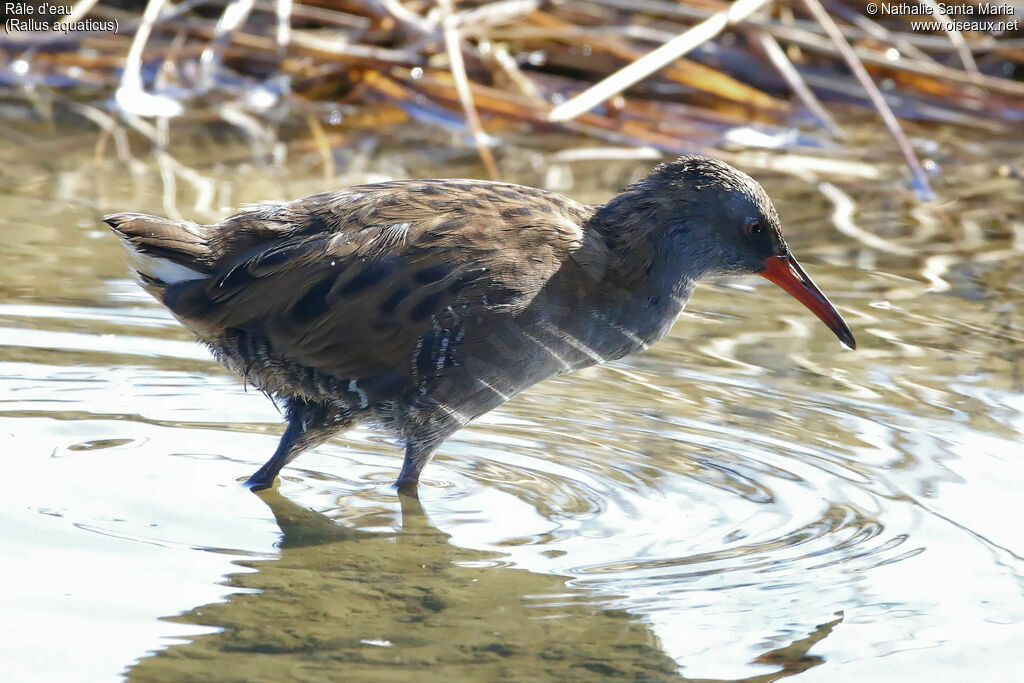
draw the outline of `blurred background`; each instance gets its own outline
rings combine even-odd
[[[1024,628],[1024,545],[1019,522],[1024,459],[1024,7],[817,0],[648,0],[444,2],[410,0],[67,0],[68,4],[4,1],[0,53],[0,453],[8,474],[0,523],[4,546],[0,652],[6,681],[531,680],[1014,680]],[[803,308],[759,277],[701,286],[670,335],[650,352],[540,384],[455,435],[425,471],[419,506],[392,491],[402,454],[373,431],[356,431],[311,451],[285,470],[279,489],[256,497],[239,484],[273,452],[283,421],[271,403],[230,376],[131,280],[119,244],[99,218],[132,209],[209,223],[245,205],[397,177],[479,177],[529,184],[599,204],[657,163],[683,153],[711,154],[757,177],[774,197],[792,249],[853,327],[860,348],[848,352]]]

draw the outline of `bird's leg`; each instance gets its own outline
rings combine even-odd
[[[352,420],[346,415],[327,405],[293,398],[288,400],[286,411],[288,422],[286,429],[273,456],[246,482],[246,486],[255,491],[270,488],[281,469],[305,450],[326,441],[339,431],[351,425]]]
[[[395,484],[400,494],[416,497],[420,473],[432,457],[435,451],[448,436],[458,429],[459,424],[442,425],[434,424],[425,433],[415,434],[408,438],[403,466],[399,477]]]
[[[401,494],[417,497],[419,476],[422,470],[429,461],[437,447],[436,443],[426,447],[411,440],[406,447],[405,457],[402,470],[395,486]]]

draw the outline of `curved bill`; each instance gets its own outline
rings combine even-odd
[[[835,308],[804,271],[792,254],[783,256],[769,256],[764,261],[765,269],[758,273],[777,285],[802,303],[830,328],[844,345],[852,349],[856,349],[856,342],[849,327]]]

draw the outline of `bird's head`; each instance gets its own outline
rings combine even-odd
[[[603,209],[605,223],[625,232],[633,230],[644,234],[668,269],[682,272],[683,277],[696,280],[719,275],[757,273],[776,284],[802,303],[826,324],[847,347],[856,348],[852,332],[839,313],[801,267],[786,244],[775,207],[759,183],[724,162],[700,156],[685,156],[658,166],[646,177],[626,188]]]

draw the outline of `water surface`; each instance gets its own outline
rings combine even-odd
[[[540,384],[454,436],[425,471],[419,507],[394,495],[401,452],[381,436],[361,429],[315,449],[286,469],[279,490],[253,496],[239,484],[274,451],[282,420],[270,401],[225,373],[166,312],[131,282],[118,243],[97,219],[112,210],[174,211],[205,221],[247,201],[290,197],[370,179],[480,172],[421,151],[338,157],[345,174],[325,180],[313,156],[292,153],[284,167],[247,162],[237,148],[188,152],[204,180],[168,191],[153,161],[94,159],[95,134],[75,131],[58,142],[8,145],[0,191],[0,442],[8,474],[0,521],[5,544],[3,622],[13,626],[0,643],[8,680],[395,680],[593,680],[597,678],[732,680],[933,680],[937,670],[955,680],[1003,680],[1017,668],[1024,619],[1019,494],[1023,488],[1024,229],[1018,149],[944,140],[939,203],[921,206],[899,186],[897,162],[886,140],[869,140],[876,178],[789,176],[757,170],[768,158],[745,157],[776,199],[792,248],[853,327],[860,349],[849,352],[799,304],[759,277],[701,286],[668,338],[647,353]],[[555,163],[512,151],[506,160],[511,180],[556,186],[583,200],[600,201],[650,162]]]

